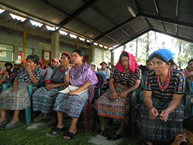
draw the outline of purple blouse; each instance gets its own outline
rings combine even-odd
[[[98,83],[98,80],[95,73],[87,63],[85,63],[80,67],[78,68],[72,67],[69,74],[70,80],[70,85],[75,86],[81,86],[87,82],[87,81],[91,83],[91,85],[94,85]]]

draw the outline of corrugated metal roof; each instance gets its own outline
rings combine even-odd
[[[193,26],[193,1],[191,0],[182,1],[178,0],[109,0],[111,1],[106,0],[62,0],[0,0],[0,6],[5,6],[29,16],[37,18],[41,20],[55,25],[62,24],[61,22],[64,22],[63,28],[96,41],[110,47],[117,45],[119,46],[150,30],[154,30],[179,38],[189,41],[193,42],[193,32],[192,34]],[[130,6],[136,14],[138,16],[134,19],[131,14],[126,7]],[[8,19],[8,18],[0,16],[1,18]],[[22,25],[27,25],[29,23],[25,22],[26,23]]]

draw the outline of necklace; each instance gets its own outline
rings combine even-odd
[[[158,75],[157,80],[158,84],[161,89],[162,90],[166,90],[164,89],[168,88],[170,81],[171,72],[169,68],[168,73],[167,79],[165,85],[166,86],[162,86],[160,82],[160,77]]]

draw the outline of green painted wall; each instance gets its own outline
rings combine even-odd
[[[13,47],[13,51],[15,50],[14,54],[15,56],[14,58],[13,56],[13,61],[17,59],[17,54],[16,54],[22,47],[23,49],[23,33],[21,32],[17,32],[6,30],[5,29],[0,27],[0,44],[9,45],[12,47]],[[27,51],[29,51],[33,50],[32,51],[34,55],[35,54],[39,56],[41,60],[42,50],[47,50],[51,51],[51,40],[46,41],[41,38],[35,37],[36,36],[31,36],[27,34],[26,45]],[[60,52],[58,53],[61,53],[65,51],[71,54],[71,52],[77,47],[71,46],[67,44],[62,43],[61,45],[60,43]],[[79,48],[85,52],[85,55],[88,55],[88,49],[84,48]],[[5,62],[4,61],[0,61],[0,66],[3,66]],[[29,53],[27,52],[29,55],[30,52]]]

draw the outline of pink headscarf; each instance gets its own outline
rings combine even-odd
[[[135,59],[135,57],[131,54],[127,52],[126,51],[122,51],[121,55],[123,52],[126,52],[128,54],[129,58],[128,62],[129,64],[129,69],[131,70],[131,74],[133,74],[134,73],[136,68],[139,66]],[[121,61],[119,57],[119,60],[115,67],[116,68],[121,72],[123,72],[124,69],[122,65],[121,66]]]

